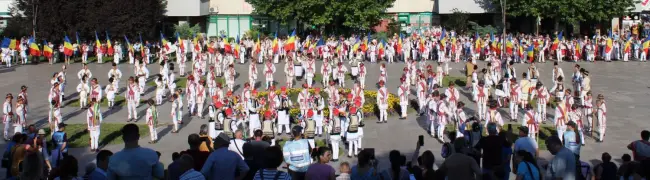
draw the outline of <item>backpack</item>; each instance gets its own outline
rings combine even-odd
[[[452,151],[450,143],[444,143],[441,149],[441,155],[444,159],[445,158],[449,157],[452,153]]]

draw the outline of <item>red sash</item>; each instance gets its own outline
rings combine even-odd
[[[510,92],[511,96],[510,99],[511,97],[511,102],[515,102],[519,100],[518,97],[517,89],[519,88],[519,87],[515,85],[514,87],[511,87],[511,91]]]
[[[541,89],[537,91],[538,93],[538,103],[540,103],[545,104],[546,102],[546,96],[544,94],[544,88],[539,88]]]
[[[365,74],[365,68],[363,67],[359,67],[359,74],[360,76],[364,76]]]
[[[401,97],[406,98],[407,90],[407,89],[403,84],[402,86],[400,86],[401,91],[402,89],[402,93],[400,95]]]
[[[205,89],[203,86],[199,86],[198,90],[199,88],[197,95],[198,97],[202,97],[203,95],[203,93]]]
[[[479,92],[478,97],[479,101],[483,101],[481,100],[485,99],[485,94],[483,90],[483,87],[479,87],[478,90]]]
[[[380,89],[379,91],[382,96],[381,101],[382,99],[382,103],[383,105],[386,101],[387,97],[386,96],[386,92],[385,94],[384,89]]]
[[[308,69],[310,73],[313,71],[313,66],[314,62],[312,61],[310,61],[307,69]]]
[[[308,90],[307,92],[306,90],[301,93],[303,95],[303,99],[301,100],[303,103],[307,103],[308,99],[308,95],[309,97],[308,92]]]
[[[450,97],[450,101],[452,102],[456,102],[457,98],[456,100],[455,91],[455,89],[451,88],[449,89],[450,91],[450,95],[451,93]]]
[[[564,111],[561,107],[560,110],[561,116],[562,117],[558,118],[558,122],[556,122],[556,126],[562,125],[566,124],[566,114],[565,109]]]
[[[443,116],[444,118],[445,114],[442,112],[441,111],[441,107],[443,103],[442,99],[441,101],[438,102],[437,109],[437,115],[439,116]]]
[[[268,75],[273,73],[272,66],[272,65],[273,64],[269,63],[265,66],[267,66],[267,69],[266,74]]]
[[[268,97],[269,105],[270,108],[275,108],[275,95],[276,97],[275,93],[271,92],[270,92]]]
[[[344,71],[342,71],[342,66],[339,66],[338,68],[338,72],[340,76],[344,75]]]

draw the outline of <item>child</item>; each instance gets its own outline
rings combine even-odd
[[[112,78],[109,78],[109,82],[105,88],[106,93],[106,97],[108,101],[108,107],[112,109],[114,105],[115,99],[115,95],[117,91],[117,88],[114,82],[116,82],[115,81],[114,77],[110,77]]]
[[[158,112],[154,101],[150,99],[146,102],[148,103],[149,107],[146,112],[146,116],[147,124],[149,128],[151,140],[149,143],[150,144],[156,143],[158,139],[156,128],[158,124]]]

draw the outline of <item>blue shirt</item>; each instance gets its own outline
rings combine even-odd
[[[285,162],[289,165],[289,169],[296,172],[307,172],[308,168],[311,163],[311,160],[309,152],[309,142],[305,139],[298,140],[287,141],[283,148],[284,158]]]
[[[56,145],[56,149],[60,149],[63,145],[63,143],[67,142],[67,140],[66,133],[61,131],[56,131],[58,132],[53,133],[52,138]],[[62,153],[67,153],[68,149],[67,145],[63,150]]]
[[[512,147],[504,147],[502,150],[502,157],[505,162],[505,166],[504,167],[507,172],[511,172],[511,166],[509,166],[511,158],[512,153],[513,155],[513,151]]]
[[[521,137],[516,140],[514,146],[514,150],[515,152],[521,150],[523,150],[530,153],[534,157],[536,153],[538,146],[535,140],[535,139],[532,138],[527,136],[528,137]]]
[[[580,155],[580,149],[581,145],[577,142],[577,137],[575,132],[573,131],[566,131],[563,136],[564,140],[564,145],[567,149],[571,150],[574,154],[579,155]]]
[[[209,156],[201,170],[201,172],[205,177],[206,179],[215,180],[228,180],[235,179],[235,174],[237,170],[241,176],[246,173],[245,172],[249,171],[249,167],[241,157],[240,155],[230,150],[226,147],[221,147],[212,152]]]
[[[517,176],[523,176],[522,180],[538,180],[540,179],[539,174],[540,176],[539,171],[533,164],[526,162],[520,162],[517,167]],[[530,167],[530,172],[529,170]],[[531,176],[532,174],[532,178]]]
[[[106,172],[100,168],[95,168],[95,170],[90,174],[89,179],[90,180],[107,180],[107,172]]]
[[[564,180],[576,180],[576,157],[573,152],[566,148],[562,148],[554,157],[549,163],[549,166],[546,171],[546,177],[549,179],[555,179],[560,178]]]
[[[151,149],[139,147],[137,148],[124,149],[116,153],[110,157],[107,174],[109,179],[114,179],[127,180],[131,179],[135,180],[148,179],[152,179],[155,177],[162,178],[164,175],[164,168],[160,162],[159,164],[159,159],[157,153]]]
[[[379,178],[376,173],[375,175],[375,170],[374,168],[370,168],[368,171],[363,174],[360,174],[360,173],[357,166],[354,166],[351,170],[351,176],[350,174],[351,179],[358,180],[370,180],[379,179]]]

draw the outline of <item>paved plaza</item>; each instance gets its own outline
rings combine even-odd
[[[643,62],[578,63],[590,72],[594,97],[599,94],[605,94],[608,109],[607,135],[604,143],[596,143],[592,137],[586,138],[586,146],[582,147],[581,160],[593,163],[598,162],[602,152],[610,152],[618,164],[623,153],[632,153],[625,148],[631,141],[639,139],[639,132],[650,127],[645,119],[650,113],[646,107],[650,107],[650,81],[644,78],[650,77],[650,64]],[[418,135],[425,135],[425,144],[421,151],[430,150],[436,155],[438,164],[442,163],[440,152],[441,144],[433,138],[427,138],[426,121],[412,112],[407,120],[399,120],[396,116],[390,117],[388,124],[377,124],[370,120],[366,124],[363,141],[363,148],[375,148],[381,169],[388,168],[388,152],[396,149],[407,155],[408,162],[416,145]],[[47,98],[52,74],[60,70],[62,63],[52,65],[43,64],[18,66],[0,69],[0,93],[13,93],[16,98],[22,84],[29,87],[29,106],[28,123],[43,127],[47,125],[48,105]],[[187,136],[192,133],[198,133],[200,125],[207,124],[207,119],[184,117],[184,125],[178,134],[169,133],[171,128],[171,119],[169,115],[172,103],[166,102],[163,106],[158,107],[160,122],[165,125],[158,128],[160,142],[156,144],[147,144],[149,137],[141,137],[141,145],[162,152],[161,161],[167,166],[171,161],[171,153],[188,149]],[[76,76],[81,67],[81,63],[70,64],[67,72],[66,103],[77,98],[76,87],[80,80]],[[387,88],[396,95],[404,63],[386,64],[388,69]],[[85,123],[86,114],[77,107],[67,106],[62,109],[65,124]],[[105,114],[104,123],[126,123],[126,107],[119,106],[112,110],[102,109]],[[99,64],[91,63],[89,67],[94,77],[98,79],[101,85],[105,86],[108,81],[108,71],[111,67],[110,63]],[[368,73],[366,77],[366,89],[377,90],[375,84],[379,76],[379,64],[366,63]],[[91,153],[87,148],[73,148],[69,152],[80,160],[80,168],[95,159],[95,153]],[[549,89],[552,85],[550,80],[553,61],[537,65],[541,75],[540,79]],[[119,96],[123,96],[128,76],[133,76],[133,66],[125,63],[119,65],[123,75],[120,84],[121,89]],[[235,79],[240,86],[236,92],[240,92],[243,83],[248,81],[248,65],[235,64],[239,76]],[[276,64],[275,81],[284,86],[284,63]],[[463,76],[463,63],[451,63],[450,76]],[[465,102],[468,109],[476,109],[476,105],[468,100],[469,91],[462,89],[461,100]],[[560,63],[565,75],[571,77],[575,62]],[[521,73],[525,72],[528,64],[517,64],[517,77],[521,80]],[[115,152],[121,150],[124,145],[108,145],[102,148]],[[155,64],[147,66],[153,78],[159,71],[159,66]],[[147,87],[148,92],[143,99],[153,98],[153,87]],[[139,116],[145,116],[146,105],[142,105],[138,108]],[[549,160],[551,156],[548,151],[541,151],[541,158]],[[346,161],[353,162],[357,161],[343,156],[339,162]],[[259,77],[262,78],[263,65],[258,65]],[[566,88],[571,87],[570,78],[565,78]],[[345,84],[352,88],[353,81],[347,80]],[[504,107],[501,111],[504,118],[508,116]],[[485,62],[479,62],[479,68],[485,68]],[[140,117],[137,123],[144,124],[144,118]],[[4,149],[5,142],[0,140],[0,148]],[[297,82],[295,86],[300,87],[303,82]],[[549,107],[548,113],[554,113]],[[416,98],[411,92],[411,99]],[[319,81],[316,86],[322,87]],[[320,61],[317,67],[320,71]],[[333,167],[338,167],[336,162]]]

